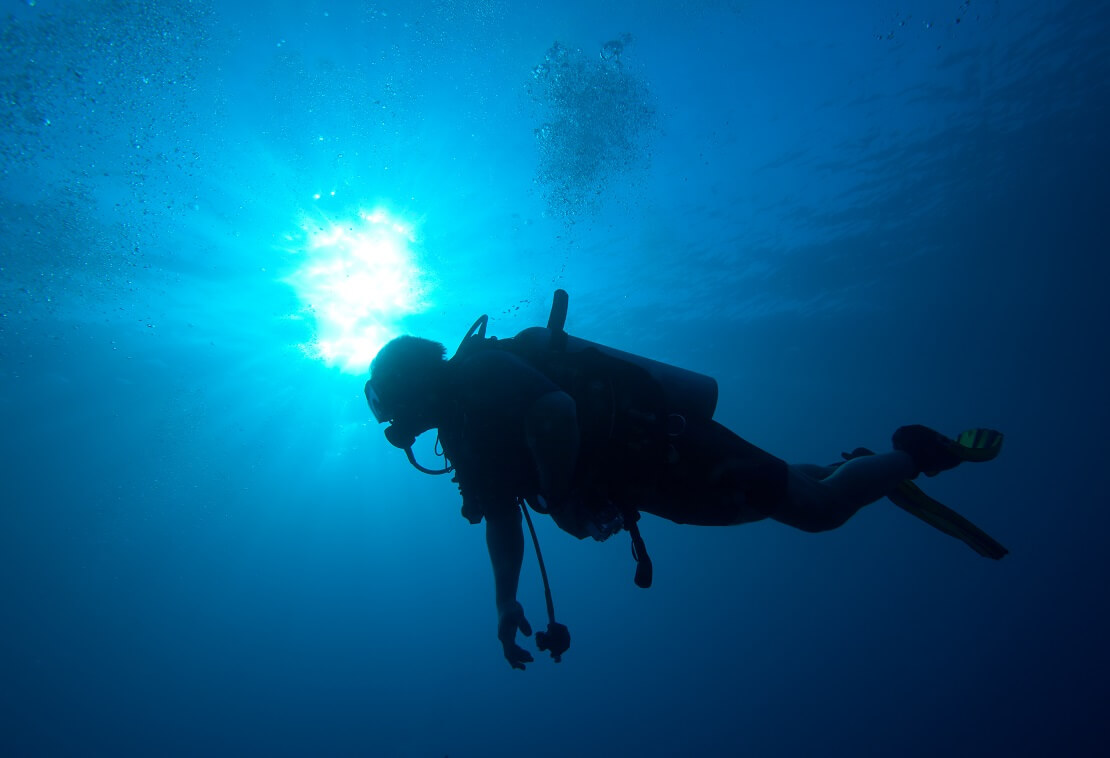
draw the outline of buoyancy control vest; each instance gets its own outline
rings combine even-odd
[[[487,316],[481,317],[470,329],[452,360],[464,360],[482,349],[506,350],[533,367],[575,400],[580,438],[580,464],[575,483],[581,503],[595,517],[601,515],[603,523],[593,518],[575,525],[565,519],[560,526],[581,539],[589,535],[602,540],[613,532],[598,527],[620,524],[603,513],[621,485],[635,480],[643,488],[657,477],[671,450],[667,439],[682,435],[690,419],[710,420],[715,410],[718,392],[716,381],[710,377],[568,335],[564,329],[569,298],[565,290],[556,291],[547,327],[529,327],[508,340],[485,336]]]

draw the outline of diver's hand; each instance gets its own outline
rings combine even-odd
[[[514,600],[511,605],[499,610],[498,629],[498,637],[503,646],[505,657],[513,669],[525,670],[524,664],[534,660],[530,653],[516,644],[515,637],[518,630],[526,636],[531,636],[532,629],[524,614],[521,604]]]

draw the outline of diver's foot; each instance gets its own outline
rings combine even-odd
[[[949,470],[959,465],[965,458],[959,454],[958,442],[922,425],[901,426],[894,434],[892,440],[894,449],[908,453],[913,459],[916,467],[927,476],[932,477],[943,471]]]

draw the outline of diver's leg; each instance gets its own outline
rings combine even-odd
[[[787,487],[788,463],[753,445],[716,421],[691,419],[682,434],[669,439],[669,455],[664,465],[654,465],[644,472],[641,482],[631,482],[619,492],[622,504],[678,523],[709,526],[726,526],[763,520],[784,500]],[[813,467],[814,477],[827,475],[833,468]]]
[[[822,479],[812,475],[820,470],[830,470],[834,467],[816,467],[806,464],[789,466],[786,497],[769,515],[773,519],[806,531],[817,532],[833,529],[843,524],[861,508],[884,497],[895,489],[902,481],[915,478],[920,471],[910,455],[900,450],[888,453],[856,458],[838,466]]]
[[[793,466],[806,475],[816,479],[822,480],[831,475],[837,469],[838,465],[823,466],[812,464],[792,464]]]

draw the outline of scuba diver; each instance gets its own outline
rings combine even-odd
[[[641,511],[682,524],[725,526],[771,519],[811,533],[839,528],[862,507],[885,497],[929,524],[961,540],[986,557],[1000,559],[1007,550],[963,517],[929,497],[912,482],[920,475],[933,476],[964,463],[992,460],[1000,450],[1003,435],[989,429],[972,429],[952,439],[921,425],[904,426],[894,432],[890,453],[857,448],[832,465],[790,464],[752,445],[712,418],[717,403],[717,383],[710,377],[573,337],[564,332],[568,295],[558,289],[547,328],[532,327],[509,339],[486,338],[487,316],[479,318],[449,361],[443,344],[412,336],[400,336],[384,346],[372,363],[364,394],[389,443],[405,451],[411,464],[427,474],[453,473],[462,497],[462,514],[471,524],[486,522],[486,540],[494,577],[498,637],[511,667],[523,669],[534,657],[517,643],[517,633],[533,634],[516,595],[524,548],[522,513],[530,528],[545,587],[549,626],[536,634],[537,645],[559,662],[571,643],[568,629],[556,621],[547,575],[528,509],[550,516],[560,528],[581,539],[605,540],[622,529],[630,533],[638,587],[651,586],[652,566],[638,523]],[[434,428],[447,466],[435,471],[418,464],[411,448],[417,436]]]

